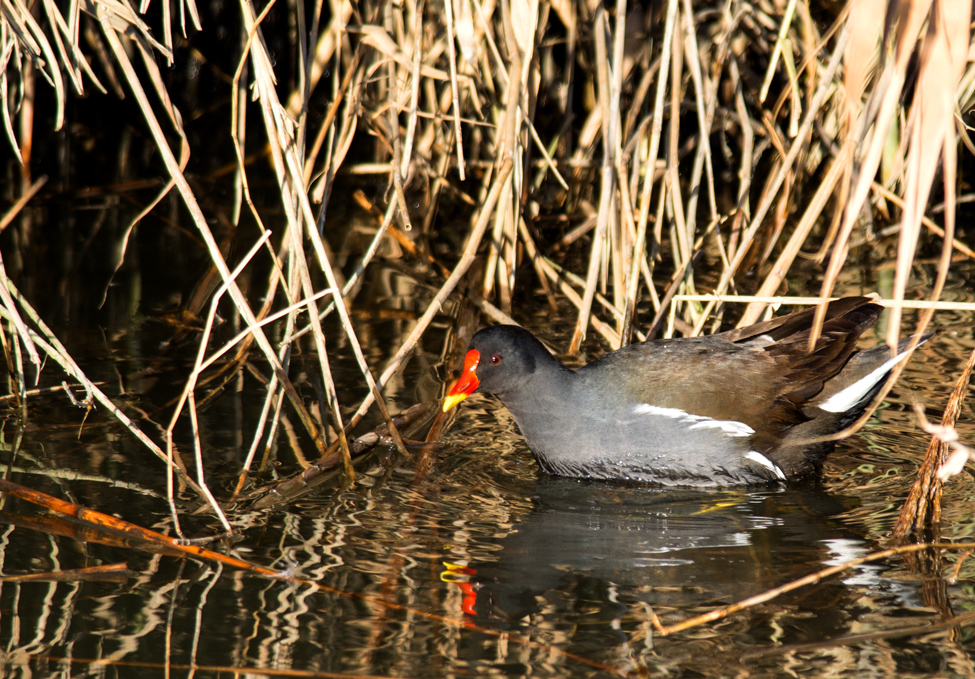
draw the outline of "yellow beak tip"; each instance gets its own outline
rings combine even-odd
[[[467,394],[461,393],[457,394],[449,395],[444,398],[442,406],[442,411],[445,413],[449,411],[457,405],[467,397]]]

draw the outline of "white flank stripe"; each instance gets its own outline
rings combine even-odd
[[[822,410],[837,413],[846,412],[859,403],[864,397],[878,382],[882,380],[893,367],[907,356],[907,351],[890,359],[866,376],[835,394],[826,401],[818,406]]]
[[[780,480],[786,480],[786,477],[781,468],[776,465],[768,458],[764,455],[756,451],[750,451],[745,456],[745,457],[758,463],[775,473]]]
[[[647,404],[637,404],[632,410],[637,414],[643,414],[652,415],[674,419],[678,419],[690,425],[688,429],[718,429],[730,436],[742,437],[751,435],[755,431],[746,424],[737,421],[717,420],[712,418],[690,414],[680,409],[654,406]]]

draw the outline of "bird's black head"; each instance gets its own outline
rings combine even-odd
[[[447,411],[475,391],[501,395],[521,387],[533,378],[541,363],[557,363],[542,343],[529,332],[518,326],[498,325],[483,329],[474,335],[469,346],[462,375],[445,400],[443,408]]]

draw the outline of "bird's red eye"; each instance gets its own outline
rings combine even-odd
[[[492,355],[490,359],[491,364],[496,365],[500,364],[502,360],[501,356],[497,355]]]

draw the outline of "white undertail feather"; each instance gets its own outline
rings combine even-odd
[[[786,476],[779,466],[775,464],[766,456],[756,451],[750,451],[744,455],[745,457],[758,463],[765,467],[774,473],[779,480],[786,480]]]
[[[886,376],[894,366],[908,356],[908,352],[904,352],[890,359],[870,373],[853,384],[838,392],[818,406],[821,410],[836,413],[846,412],[859,404],[870,390]]]

